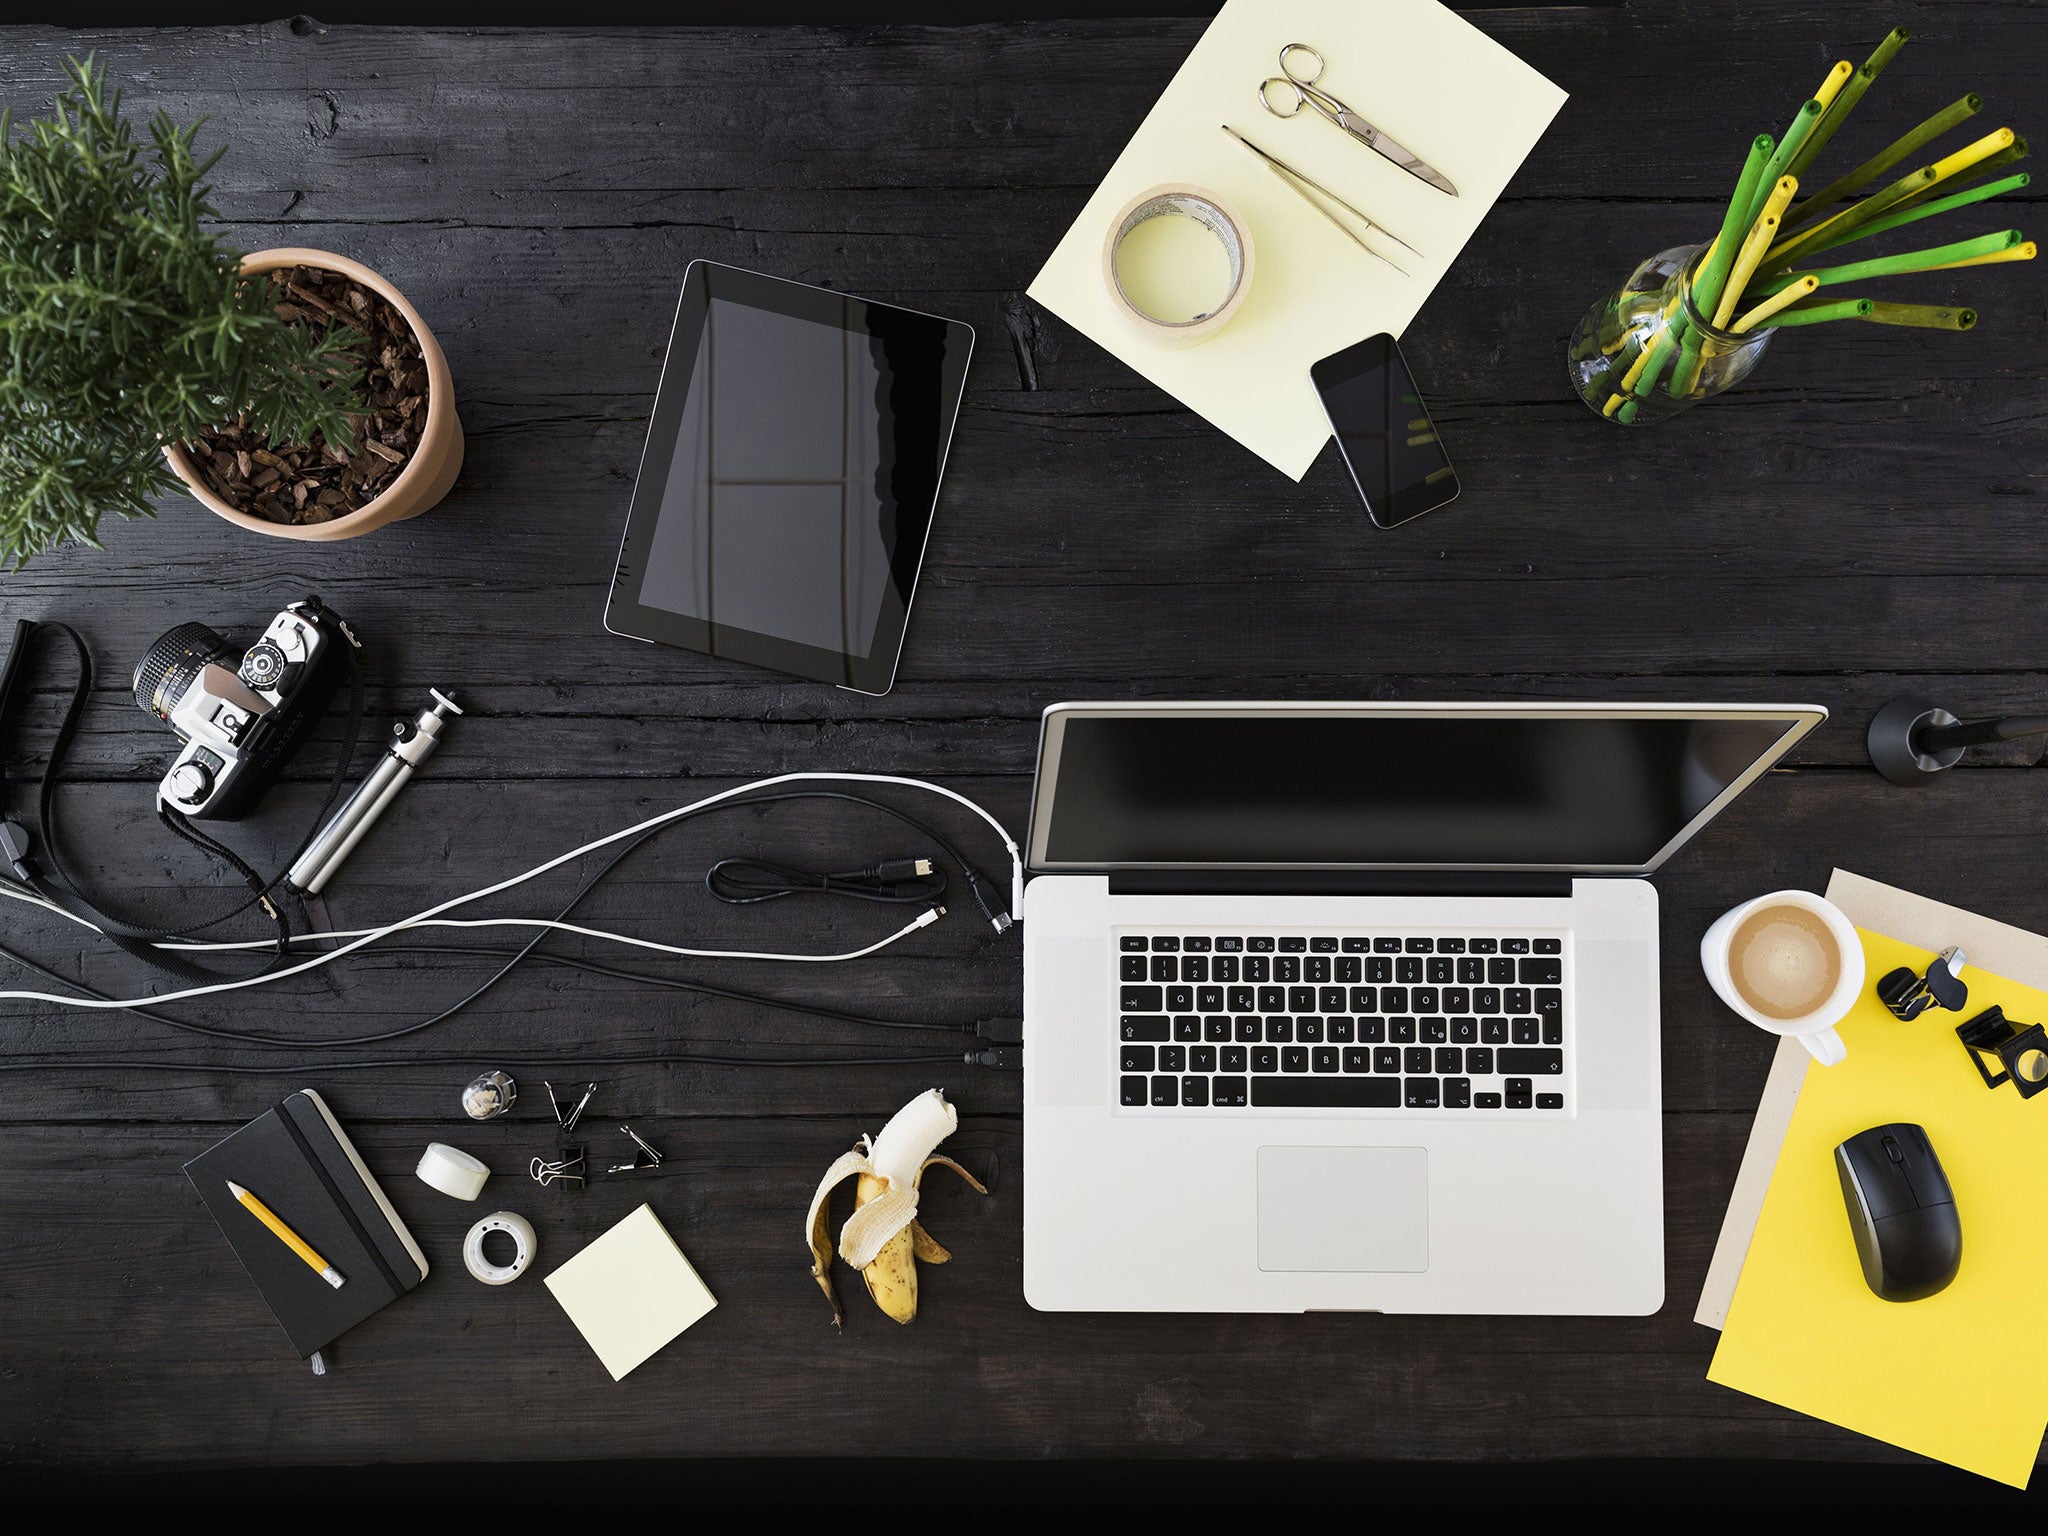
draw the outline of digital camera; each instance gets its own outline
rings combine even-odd
[[[159,784],[159,800],[191,818],[237,820],[254,808],[321,717],[350,668],[349,657],[358,644],[346,624],[314,595],[283,608],[248,650],[239,652],[204,623],[181,623],[154,641],[134,671],[134,695],[139,706],[172,727],[186,745]]]

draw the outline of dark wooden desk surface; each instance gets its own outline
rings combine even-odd
[[[1456,508],[1393,534],[1368,527],[1329,452],[1296,487],[1022,298],[1038,265],[1201,30],[1193,20],[885,30],[388,32],[278,24],[207,32],[0,31],[0,104],[39,110],[66,54],[99,49],[136,108],[209,115],[234,144],[215,181],[234,242],[325,247],[369,261],[414,298],[449,352],[470,442],[464,479],[439,510],[362,540],[324,548],[242,535],[184,500],[0,581],[4,613],[66,618],[90,632],[104,671],[64,806],[96,879],[159,915],[219,878],[153,825],[147,794],[173,743],[125,699],[125,671],[156,632],[191,618],[243,635],[286,598],[319,589],[367,640],[379,714],[453,688],[473,711],[349,868],[329,907],[338,926],[415,910],[688,797],[762,773],[821,767],[932,774],[1021,825],[1040,708],[1069,697],[1797,699],[1826,703],[1836,718],[1664,871],[1667,1306],[1645,1320],[1038,1316],[1021,1299],[1019,1080],[971,1070],[604,1069],[592,1125],[629,1120],[668,1152],[673,1178],[564,1195],[535,1190],[520,1169],[553,1139],[537,1069],[512,1119],[474,1128],[455,1111],[464,1066],[221,1078],[199,1064],[312,1058],[214,1046],[126,1017],[4,1005],[5,1054],[193,1063],[176,1074],[81,1068],[0,1074],[0,1444],[12,1462],[320,1462],[846,1453],[1544,1459],[1655,1456],[1903,1460],[1887,1448],[1708,1384],[1712,1335],[1689,1320],[1765,1068],[1769,1043],[1714,1004],[1692,954],[1710,916],[1759,889],[1821,885],[1836,863],[2029,925],[2048,924],[2037,748],[1989,752],[1913,798],[1866,769],[1860,732],[1878,703],[1913,688],[1967,711],[2048,700],[2042,523],[2044,285],[2031,266],[1914,284],[1983,311],[1973,336],[1849,328],[1782,338],[1751,384],[1680,423],[1633,435],[1599,425],[1565,389],[1563,341],[1581,311],[1649,251],[1706,235],[1747,137],[1779,123],[1837,56],[1861,58],[1895,19],[1918,33],[1847,134],[1843,164],[1967,89],[2037,136],[2048,28],[2027,6],[1683,2],[1479,13],[1477,23],[1575,94],[1405,339],[1466,486]],[[964,317],[981,337],[897,691],[873,700],[605,635],[598,618],[683,266],[703,255]],[[309,1379],[180,1175],[182,1160],[300,1084],[327,1091],[434,1260],[428,1284],[345,1339],[333,1378]],[[537,1280],[488,1290],[464,1275],[457,1248],[476,1211],[426,1191],[408,1173],[424,1142],[448,1138],[499,1170],[484,1203],[534,1214],[544,1270],[650,1196],[723,1303],[681,1342],[614,1387]],[[855,1298],[839,1338],[807,1273],[800,1218],[825,1163],[914,1092],[938,1083],[964,1111],[954,1150],[994,1174],[988,1201],[938,1187],[929,1222],[957,1254],[906,1331]],[[451,1024],[380,1051],[549,1059],[569,1079],[586,1053],[901,1042],[562,970],[532,968]],[[588,914],[665,938],[839,946],[885,929],[876,913],[829,906],[735,916],[701,892],[707,861],[743,849],[864,857],[900,840],[878,821],[793,810],[701,822],[636,855]],[[938,1020],[1015,1010],[1019,946],[959,917],[873,961],[824,973],[667,962],[672,971]],[[467,991],[477,966],[392,956],[186,1016],[310,1037],[400,1025]],[[141,979],[69,927],[9,908],[5,941],[113,989]],[[270,860],[306,814],[319,754],[240,843]],[[985,833],[952,816],[953,834],[993,861]]]

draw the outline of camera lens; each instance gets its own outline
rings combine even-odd
[[[164,721],[168,721],[172,711],[206,664],[213,663],[225,664],[232,671],[237,657],[222,639],[206,624],[192,622],[178,625],[155,640],[134,670],[134,696],[139,706]]]

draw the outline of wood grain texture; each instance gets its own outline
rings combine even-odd
[[[1653,1319],[1109,1318],[1035,1315],[1021,1301],[1019,1083],[959,1065],[749,1070],[694,1064],[596,1067],[595,1150],[626,1119],[670,1155],[663,1179],[540,1193],[519,1170],[553,1141],[540,1081],[602,1054],[955,1050],[956,1036],[862,1029],[555,968],[528,968],[433,1032],[338,1054],[412,1065],[324,1072],[309,1052],[212,1043],[133,1018],[0,1003],[1,1055],[184,1063],[183,1072],[0,1072],[0,1456],[45,1466],[809,1455],[1312,1457],[1520,1461],[1600,1457],[1902,1458],[1885,1448],[1707,1384],[1711,1337],[1689,1322],[1770,1046],[1715,1005],[1691,954],[1711,916],[1761,888],[1821,885],[1835,863],[2034,927],[2048,922],[2038,745],[1997,748],[1910,800],[1863,766],[1862,724],[1894,692],[1925,692],[1963,712],[2038,705],[2048,692],[2043,483],[2048,293],[2027,265],[1933,276],[1900,297],[1969,301],[1985,318],[1968,337],[1847,327],[1778,338],[1752,382],[1676,425],[1630,434],[1601,426],[1565,391],[1562,343],[1580,313],[1650,251],[1705,236],[1743,143],[1897,19],[1916,33],[1838,149],[1859,157],[1967,88],[1985,95],[1987,127],[2036,104],[2048,33],[2028,6],[1668,0],[1653,4],[1476,12],[1473,19],[1574,96],[1404,340],[1466,487],[1458,507],[1390,535],[1366,525],[1332,454],[1293,486],[1021,296],[1037,266],[1201,30],[1196,20],[693,31],[0,30],[0,106],[37,111],[64,55],[98,48],[136,108],[209,115],[233,145],[215,187],[233,241],[339,249],[388,274],[425,313],[451,359],[470,447],[463,481],[442,508],[364,540],[315,549],[244,536],[184,500],[0,581],[0,616],[64,617],[90,632],[103,671],[62,805],[87,877],[157,918],[213,906],[219,875],[155,827],[146,793],[172,742],[125,699],[127,665],[161,629],[197,617],[237,636],[303,590],[321,590],[369,641],[371,718],[454,688],[473,711],[349,866],[327,905],[337,927],[421,907],[658,810],[756,775],[811,767],[933,775],[1022,825],[1040,709],[1065,697],[1805,699],[1836,717],[1657,878],[1663,906],[1668,1305]],[[683,266],[701,255],[921,306],[972,322],[980,338],[897,692],[875,700],[607,636],[597,624]],[[180,1163],[296,1085],[327,1091],[431,1254],[429,1284],[346,1339],[331,1380],[307,1377],[182,1180]],[[461,1272],[458,1242],[475,1214],[409,1178],[428,1139],[466,1145],[499,1171],[486,1197],[536,1216],[544,1269],[649,1197],[723,1302],[686,1340],[613,1387],[538,1284],[486,1291]],[[935,1082],[963,1107],[956,1148],[994,1193],[939,1193],[930,1224],[955,1253],[908,1330],[857,1304],[835,1338],[798,1232],[814,1177],[853,1137]],[[746,850],[858,861],[912,848],[881,818],[804,805],[727,814],[666,833],[589,899],[587,918],[663,938],[840,949],[887,931],[886,913],[789,904],[734,916],[701,891],[707,863]],[[1019,955],[954,904],[956,915],[876,960],[819,974],[646,958],[623,963],[930,1024],[1016,1012]],[[177,1015],[301,1041],[399,1028],[466,992],[482,962],[400,953]],[[145,981],[70,925],[8,907],[0,942],[107,989]],[[274,864],[309,813],[332,740],[311,751],[235,844]],[[474,1128],[455,1109],[471,1067],[512,1058],[525,1092],[512,1119]],[[971,820],[902,798],[997,870],[998,853]],[[46,691],[10,764],[36,767],[62,697]],[[575,886],[565,870],[494,911],[555,910]],[[278,1077],[209,1075],[205,1063],[290,1065]]]

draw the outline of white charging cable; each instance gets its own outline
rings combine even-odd
[[[1019,847],[997,819],[976,802],[947,787],[919,779],[891,775],[838,772],[796,772],[754,781],[669,810],[590,842],[497,883],[445,901],[404,919],[371,930],[357,930],[351,941],[294,965],[263,974],[129,999],[98,999],[25,990],[0,990],[0,1001],[24,1001],[95,1010],[116,1010],[188,1000],[272,983],[314,970],[387,937],[417,927],[432,926],[446,912],[509,890],[595,851],[737,797],[787,783],[824,781],[890,784],[921,789],[953,800],[974,812],[998,834],[1012,861],[1012,917],[1022,920],[1023,864]],[[766,960],[806,963],[836,963],[873,954],[937,920],[941,909],[931,908],[893,934],[864,948],[837,954],[814,955],[690,949],[550,920],[534,919],[473,920],[479,925],[546,926],[688,957]],[[470,921],[452,920],[448,926],[470,926]],[[32,896],[24,898],[40,906],[50,905]]]

